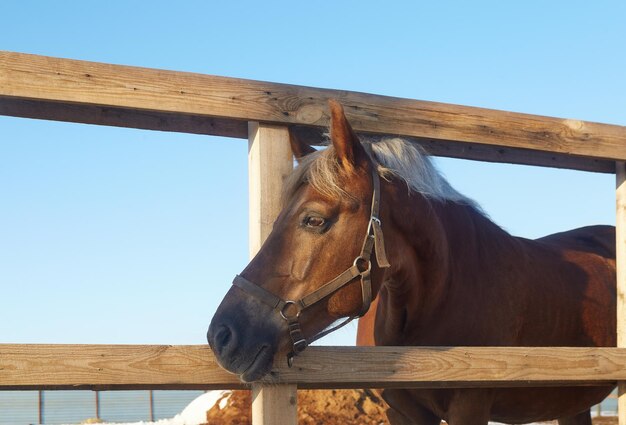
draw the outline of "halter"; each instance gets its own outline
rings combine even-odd
[[[379,267],[386,268],[390,266],[386,256],[381,222],[378,216],[379,212],[380,192],[380,180],[374,164],[372,175],[373,187],[371,211],[365,238],[360,253],[354,260],[351,266],[337,276],[314,291],[297,300],[284,300],[263,288],[238,275],[234,279],[233,284],[248,294],[256,298],[278,312],[287,323],[293,347],[288,356],[288,363],[291,368],[294,356],[298,355],[311,343],[344,326],[354,319],[361,317],[368,311],[372,300],[371,275],[371,255],[374,248],[376,255],[376,259]],[[337,325],[321,332],[312,337],[309,341],[305,339],[300,326],[299,317],[303,310],[315,304],[349,284],[359,276],[361,281],[362,305],[358,314],[348,317]]]

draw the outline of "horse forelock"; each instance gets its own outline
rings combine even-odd
[[[384,179],[389,181],[393,178],[401,179],[406,183],[409,190],[431,199],[469,205],[482,212],[480,206],[474,201],[455,190],[437,169],[428,154],[417,144],[401,138],[386,138],[379,141],[366,140],[361,142],[369,147],[375,158],[378,174]],[[327,148],[308,155],[301,160],[298,166],[285,181],[283,197],[284,201],[288,201],[303,184],[309,184],[322,194],[333,198],[340,197],[354,197],[342,187],[340,176],[340,165],[333,146],[329,144]]]
[[[283,200],[288,201],[303,184],[309,184],[322,194],[331,198],[348,197],[352,196],[343,189],[340,180],[340,165],[332,145],[324,149],[310,154],[302,158],[297,166],[284,182]]]

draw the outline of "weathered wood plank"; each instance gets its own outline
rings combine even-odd
[[[197,115],[135,109],[126,109],[113,107],[81,104],[62,104],[37,100],[4,98],[0,97],[0,115],[68,122],[152,130],[241,138],[247,138],[247,122],[222,118],[215,118]]]
[[[253,425],[297,425],[297,388],[295,384],[265,385],[256,384],[252,386],[252,421]]]
[[[281,196],[283,182],[286,176],[290,174],[293,168],[292,154],[289,142],[289,135],[286,127],[274,126],[250,122],[249,127],[248,167],[249,179],[249,254],[250,258],[254,257],[271,231],[275,220],[281,210]]]
[[[618,347],[626,347],[626,163],[617,161],[616,166],[616,259],[617,281],[617,343]],[[626,381],[620,381],[618,384],[618,405],[619,425],[626,425]]]
[[[606,160],[595,158],[588,158],[550,152],[535,151],[527,149],[485,145],[475,143],[435,140],[423,138],[410,138],[399,135],[421,145],[430,155],[436,156],[501,163],[510,163],[523,164],[555,168],[606,173],[615,173],[615,162],[611,160]],[[323,133],[327,130],[322,128],[299,126],[291,126],[291,130],[299,134],[301,139],[309,141],[325,140]],[[376,141],[394,135],[376,135],[360,133],[360,137]]]
[[[272,230],[273,224],[281,209],[281,197],[284,178],[293,170],[293,159],[289,141],[289,134],[285,126],[273,126],[256,122],[250,122],[248,126],[248,138],[249,142],[248,157],[249,183],[249,250],[250,258],[254,257]],[[259,384],[253,386],[252,412],[252,425],[297,425],[297,399],[296,395],[297,387],[293,385],[265,385]]]
[[[429,154],[437,156],[482,161],[486,162],[505,163],[540,166],[554,168],[604,173],[614,173],[614,161],[574,156],[562,154],[509,147],[471,143],[442,142],[435,140],[420,140],[419,142]]]
[[[106,345],[22,345],[0,344],[0,389],[116,389],[169,388],[173,389],[234,388],[243,388],[235,376],[223,370],[216,362],[208,347],[194,346]]]
[[[458,347],[454,348],[364,347],[311,347],[295,359],[293,368],[288,368],[284,359],[279,359],[271,375],[263,383],[293,384],[301,388],[464,387],[494,387],[552,385],[587,385],[591,382],[626,380],[626,348],[560,348]],[[218,366],[209,348],[204,346],[25,345],[0,344],[0,390],[15,389],[196,389],[243,388],[236,376],[227,373]]]
[[[275,124],[295,124],[324,127],[328,124],[326,100],[333,97],[344,104],[348,117],[356,130],[364,133],[397,135],[420,138],[441,143],[468,143],[580,156],[598,159],[626,160],[626,127],[405,99],[345,91],[323,89],[178,72],[70,60],[0,51],[0,112],[7,115],[62,119],[76,121],[181,131],[209,133],[215,128],[215,134],[242,137],[241,121],[254,121]],[[487,151],[486,160],[534,164],[534,156],[511,150],[508,155],[493,155],[493,151]],[[187,124],[188,119],[180,117],[209,118],[209,124]],[[38,110],[24,101],[44,104]],[[582,168],[594,169],[593,162]],[[537,165],[546,165],[545,156]],[[604,162],[598,171],[607,171]],[[102,111],[115,111],[115,117]],[[475,156],[480,159],[480,150]]]

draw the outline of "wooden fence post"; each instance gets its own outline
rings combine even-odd
[[[616,258],[617,280],[617,347],[626,347],[626,162],[616,162]],[[626,425],[626,381],[618,381],[618,407],[619,425]]]
[[[281,195],[283,180],[291,171],[293,167],[292,153],[290,149],[288,131],[286,127],[272,126],[250,121],[248,125],[249,144],[248,155],[249,177],[249,252],[251,258],[255,255],[271,231],[273,223],[281,208]],[[252,425],[297,425],[297,389],[295,385],[275,385],[269,386],[253,385],[252,392]]]
[[[253,385],[252,392],[252,398],[253,402],[252,409],[252,425],[297,425],[297,389],[295,385]]]

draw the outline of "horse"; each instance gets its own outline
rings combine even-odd
[[[616,346],[615,231],[612,226],[589,226],[532,240],[512,236],[489,219],[477,203],[456,191],[436,169],[430,159],[416,143],[394,137],[378,141],[360,140],[351,127],[339,102],[330,100],[330,145],[324,150],[314,150],[306,140],[291,131],[291,147],[299,164],[284,183],[284,205],[265,244],[233,283],[210,323],[207,338],[219,364],[245,382],[254,382],[270,372],[275,357],[287,354],[291,359],[343,317],[345,322],[360,316],[356,340],[359,345],[408,346]],[[443,419],[451,425],[485,425],[491,420],[512,424],[558,419],[560,425],[591,424],[590,407],[604,399],[615,387],[606,383],[589,386],[523,388],[383,389],[382,396],[389,406],[387,416],[391,425],[436,425]]]

